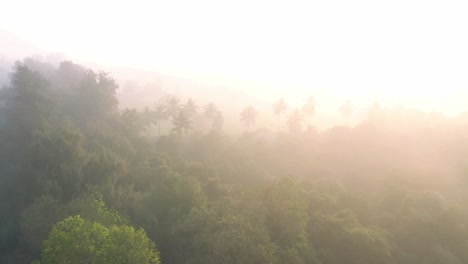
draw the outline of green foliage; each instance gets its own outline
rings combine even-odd
[[[128,226],[112,226],[108,228],[99,223],[86,220],[77,215],[66,219],[56,224],[50,233],[48,238],[44,242],[42,258],[42,263],[138,263],[160,263],[158,253],[154,244],[147,237],[143,230],[137,230]]]
[[[368,119],[354,127],[337,126],[320,132],[311,127],[302,132],[302,113],[295,109],[289,116],[290,133],[273,133],[262,129],[236,136],[230,131],[223,132],[224,116],[218,106],[210,102],[199,112],[196,101],[188,98],[182,105],[179,98],[173,97],[154,108],[119,110],[115,93],[118,85],[109,75],[92,71],[70,62],[64,62],[57,67],[28,59],[16,65],[11,76],[11,85],[0,92],[0,263],[28,263],[39,258],[42,249],[42,263],[159,263],[159,255],[152,241],[157,243],[163,263],[420,263],[468,263],[468,208],[463,204],[467,197],[465,176],[468,139],[465,119],[447,118],[402,109],[389,110],[376,103],[370,108]],[[254,124],[256,111],[250,106],[240,116],[248,129]],[[282,118],[288,107],[284,99],[279,99],[273,109],[278,118],[278,132]],[[308,120],[315,114],[316,104],[311,96],[302,109]],[[161,122],[171,117],[174,134],[160,135]],[[348,102],[342,108],[343,115],[350,116],[354,107]]]

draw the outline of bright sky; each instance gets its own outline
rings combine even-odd
[[[310,94],[315,96],[317,101],[354,99],[357,103],[377,99],[391,103],[401,102],[429,109],[434,108],[450,113],[468,109],[468,1],[395,0],[389,1],[361,0],[295,1],[291,0],[275,1],[238,0],[234,1],[208,0],[191,1],[95,0],[66,1],[62,0],[16,0],[2,2],[0,13],[0,28],[16,35],[46,50],[66,53],[68,57],[104,64],[150,69],[203,81],[211,80],[232,85],[256,95],[262,95],[269,99],[283,95],[293,101]]]

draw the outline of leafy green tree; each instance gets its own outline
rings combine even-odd
[[[84,139],[82,134],[73,127],[68,126],[63,128],[58,127],[42,130],[35,133],[32,147],[30,164],[34,169],[35,181],[41,189],[42,194],[47,194],[64,201],[69,201],[81,191],[83,180],[83,169],[86,165],[87,161],[87,153],[84,147]]]
[[[280,98],[280,100],[279,101],[274,103],[273,106],[273,110],[275,114],[276,116],[277,114],[277,132],[279,133],[280,122],[280,118],[283,113],[288,109],[288,105],[284,99],[285,98]]]
[[[246,126],[247,130],[248,131],[253,124],[255,124],[257,113],[255,109],[251,106],[244,108],[240,115],[242,123]]]
[[[211,208],[201,208],[192,211],[182,224],[179,231],[181,235],[194,234],[190,242],[187,247],[190,249],[184,260],[180,260],[180,264],[187,262],[196,264],[237,263],[278,263],[275,253],[277,249],[274,244],[269,241],[268,232],[265,226],[258,222],[254,222],[245,215],[240,215],[230,209],[229,204],[218,203]]]
[[[269,230],[272,241],[280,248],[277,253],[281,262],[304,263],[319,263],[313,247],[307,239],[307,225],[308,221],[307,208],[308,206],[306,193],[301,187],[299,182],[292,178],[281,178],[276,181],[265,188],[262,195],[262,207],[266,209],[265,216],[265,221]]]
[[[136,231],[133,227],[125,226],[112,226],[108,228],[98,222],[94,222],[84,219],[78,216],[69,217],[55,225],[48,237],[44,242],[42,253],[42,263],[138,263],[160,263],[159,259],[159,255],[153,242],[150,241],[142,229]]]
[[[74,100],[72,105],[73,109],[73,113],[72,114],[79,124],[89,129],[93,128],[100,127],[100,122],[113,116],[117,115],[117,108],[118,102],[115,93],[118,87],[117,83],[106,73],[102,72],[98,73],[88,70],[88,71],[81,81],[74,95]]]
[[[98,222],[106,226],[127,224],[127,221],[116,212],[107,208],[102,199],[102,195],[94,188],[89,188],[79,196],[71,201],[65,204],[50,196],[42,196],[38,198],[28,207],[22,212],[20,222],[21,240],[25,248],[32,257],[38,257],[42,246],[42,242],[46,239],[54,224],[68,216],[73,215],[79,215],[88,220]]]

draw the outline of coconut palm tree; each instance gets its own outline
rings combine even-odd
[[[155,109],[153,112],[153,119],[156,124],[157,124],[158,128],[158,133],[160,137],[161,135],[161,125],[162,121],[167,119],[168,117],[165,106],[161,104],[156,106],[155,105]]]
[[[199,107],[198,106],[193,99],[189,98],[182,106],[182,109],[188,114],[192,116],[196,115]]]
[[[246,126],[247,130],[247,132],[254,123],[255,125],[257,114],[256,110],[251,106],[244,108],[242,112],[240,114],[242,123]]]
[[[217,111],[212,123],[212,131],[221,131],[223,127],[224,123],[224,119],[223,115],[221,111]]]
[[[168,117],[170,117],[174,118],[178,113],[180,109],[180,99],[179,99],[176,97],[172,97],[166,100],[166,113]]]
[[[219,111],[218,107],[213,102],[209,102],[204,108],[203,116],[209,120],[210,120],[212,128],[214,127],[214,121]]]
[[[281,115],[288,109],[288,105],[285,101],[284,98],[280,98],[280,100],[279,101],[274,103],[273,105],[273,109],[276,116],[277,114],[278,119],[277,120],[277,130],[279,134],[280,119]]]
[[[211,120],[215,117],[218,110],[218,107],[213,102],[209,102],[204,108],[204,110],[203,114],[206,118]]]
[[[303,129],[302,128],[303,117],[299,109],[295,109],[291,115],[289,116],[287,121],[288,127],[290,132],[295,133],[299,132]]]
[[[172,123],[174,127],[172,128],[171,132],[175,132],[180,136],[184,135],[182,134],[187,134],[188,132],[192,127],[192,121],[191,116],[184,111],[180,110],[177,115],[175,115],[172,119]]]
[[[152,110],[151,110],[146,106],[145,106],[142,112],[142,119],[144,127],[150,127],[153,123],[154,125],[154,115]]]
[[[310,118],[315,114],[316,110],[317,104],[314,97],[313,96],[309,96],[306,101],[302,108],[303,113],[306,115],[307,121],[307,126],[311,125],[310,124]]]

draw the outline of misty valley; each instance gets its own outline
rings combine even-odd
[[[0,263],[118,263],[209,264],[234,263],[346,264],[381,263],[468,264],[468,114],[449,116],[434,111],[426,112],[399,105],[388,107],[369,101],[368,106],[355,106],[350,99],[335,107],[341,121],[327,128],[316,123],[321,103],[319,93],[303,99],[303,105],[290,105],[286,97],[268,103],[268,109],[233,99],[230,103],[238,106],[238,111],[226,106],[226,101],[201,92],[197,98],[163,91],[156,96],[141,95],[130,102],[110,73],[97,72],[67,60],[55,65],[27,58],[17,62],[5,76],[5,85],[0,90]],[[364,107],[363,117],[356,121],[357,107]]]

